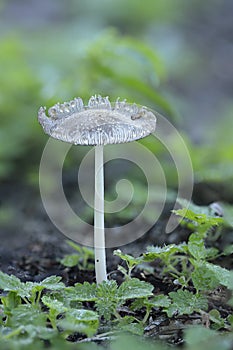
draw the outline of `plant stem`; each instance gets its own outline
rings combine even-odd
[[[94,211],[94,240],[95,260],[95,264],[96,278],[97,284],[107,280],[106,265],[105,240],[104,223],[104,180],[103,157],[103,145],[99,146],[95,146],[95,188]]]

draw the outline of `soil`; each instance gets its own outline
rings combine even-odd
[[[0,253],[0,268],[3,272],[15,275],[23,281],[39,281],[51,275],[61,276],[63,281],[66,285],[73,285],[78,282],[95,282],[94,272],[80,270],[76,267],[66,268],[60,264],[60,260],[64,255],[74,251],[66,244],[66,239],[51,223],[42,205],[38,188],[9,181],[4,183],[0,191],[1,199],[1,207],[12,209],[8,220],[2,220],[0,235],[1,242]],[[163,339],[172,344],[179,344],[183,343],[182,331],[190,325],[203,324],[208,327],[210,321],[205,315],[195,314],[187,316],[169,318],[159,310],[154,310],[150,317],[148,325],[145,329],[145,335],[150,338],[157,339]],[[136,256],[144,252],[148,245],[159,245],[184,242],[190,233],[186,228],[180,227],[170,234],[165,234],[164,230],[171,208],[167,206],[160,219],[151,230],[138,240],[121,248],[125,252]],[[167,294],[178,288],[169,277],[161,277],[158,267],[154,274],[134,270],[133,276],[150,283],[154,286],[154,292]],[[230,313],[230,307],[226,304],[229,297],[227,291],[222,288],[209,295],[209,304],[211,308],[216,308],[224,318]],[[115,279],[119,284],[123,281],[123,277],[117,269],[118,263],[122,264],[117,257],[113,256],[113,249],[107,249],[107,267],[110,279]],[[194,198],[202,200],[204,192],[206,196],[204,205],[214,199],[218,200],[218,191],[212,191],[208,198],[209,191],[207,187],[200,195],[198,185],[194,191]],[[227,258],[220,261],[221,265],[232,269],[232,259]],[[129,308],[125,307],[119,311],[122,315],[131,314]],[[143,312],[139,312],[137,317],[143,318]],[[71,341],[81,340],[78,336]],[[95,340],[101,341],[97,338]]]

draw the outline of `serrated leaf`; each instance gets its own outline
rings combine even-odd
[[[51,276],[49,277],[48,277],[39,283],[38,285],[42,286],[47,289],[52,290],[59,290],[64,288],[66,286],[61,281],[62,278],[59,276]]]
[[[19,278],[18,278],[13,275],[7,275],[7,274],[0,271],[0,289],[2,289],[6,291],[10,291],[15,292],[22,297],[26,297],[30,296],[30,292],[29,291],[25,286],[25,284],[21,282]]]
[[[137,299],[132,303],[131,308],[133,310],[139,310],[143,308],[144,307],[146,307],[147,310],[151,310],[153,308],[168,308],[171,303],[171,301],[168,296],[161,294],[159,295],[157,295],[152,298],[148,299],[149,298],[143,298]]]
[[[17,277],[13,275],[9,275],[4,273],[1,271],[0,272],[0,289],[2,289],[6,291],[16,291],[17,288],[21,288],[22,287],[22,283]]]
[[[143,262],[143,258],[141,257],[134,257],[130,255],[122,253],[120,249],[118,249],[114,251],[114,255],[118,256],[119,257],[123,260],[126,261],[129,266],[135,266]]]
[[[208,303],[206,297],[198,294],[194,294],[186,290],[182,290],[180,289],[176,292],[170,292],[169,295],[170,299],[171,297],[172,302],[168,308],[167,307],[166,311],[169,317],[173,317],[173,314],[177,313],[181,315],[186,314],[190,314],[194,312],[195,311],[206,310],[208,306]]]
[[[161,294],[159,295],[157,295],[148,301],[149,302],[151,306],[158,308],[158,307],[167,308],[168,308],[171,303],[171,302],[168,296]]]
[[[4,307],[4,313],[6,314],[10,313],[12,309],[16,308],[17,306],[21,304],[21,299],[17,294],[17,292],[12,292],[12,291],[8,293],[7,296],[3,296],[0,298],[2,303]]]
[[[207,269],[208,270],[213,273],[220,284],[226,286],[227,288],[231,288],[231,284],[232,272],[218,265],[213,264],[208,262],[203,262],[204,265]]]
[[[10,319],[9,323],[14,327],[30,325],[39,326],[45,327],[46,325],[47,316],[46,314],[42,312],[40,308],[30,304],[23,304],[12,310],[12,316]]]
[[[65,331],[71,334],[72,333],[76,332],[84,334],[88,336],[89,337],[95,334],[98,328],[99,324],[99,318],[98,314],[93,311],[81,309],[70,309],[65,315],[64,319],[62,319],[58,321],[58,325],[62,328],[63,332]]]
[[[152,261],[156,259],[160,259],[165,261],[175,254],[180,253],[186,253],[187,251],[187,244],[183,243],[179,245],[171,244],[163,247],[155,246],[151,246],[147,247],[147,252],[143,254],[143,257],[144,261],[148,262]]]
[[[206,291],[215,289],[220,283],[214,272],[210,270],[204,265],[200,264],[195,266],[195,270],[193,271],[191,275],[193,284],[197,291]]]
[[[42,301],[44,305],[48,307],[50,309],[54,310],[59,314],[64,312],[67,311],[68,308],[60,301],[56,299],[46,295],[42,297]]]
[[[117,328],[118,329],[122,332],[127,332],[131,333],[135,335],[143,335],[144,331],[144,324],[135,319],[133,316],[127,316],[123,317],[118,321]]]
[[[135,278],[131,278],[133,279],[128,279],[122,283],[118,290],[117,295],[118,298],[123,301],[124,300],[132,299],[137,298],[142,298],[147,297],[153,295],[152,292],[154,288],[153,285]]]
[[[112,315],[116,314],[116,309],[119,303],[119,300],[117,296],[117,284],[115,280],[110,280],[112,281],[105,281],[98,285],[97,288],[97,293],[96,306],[98,313],[102,316],[107,320],[110,320]]]
[[[216,215],[213,210],[210,206],[199,206],[187,201],[188,200],[182,199],[180,198],[178,201],[181,205],[183,207],[182,209],[174,210],[173,213],[181,217],[194,223],[196,231],[204,233],[211,227],[220,225],[220,224],[224,223],[224,219],[221,217],[216,216]]]
[[[95,283],[91,284],[88,282],[84,282],[83,284],[79,283],[75,284],[75,287],[71,287],[66,289],[67,295],[70,300],[77,301],[82,301],[80,302],[89,301],[95,301],[97,297],[97,287]]]
[[[12,291],[17,293],[21,298],[26,298],[24,297],[30,298],[30,297],[34,292],[34,294],[38,291],[40,291],[44,289],[56,290],[64,288],[65,286],[61,281],[60,283],[61,277],[56,276],[52,276],[45,279],[41,282],[38,283],[28,282],[25,283],[20,281],[18,278],[13,275],[7,275],[0,271],[0,289],[2,289],[6,291]]]
[[[9,275],[4,273],[1,271],[0,272],[0,289],[4,289],[2,290],[7,291],[17,292],[18,295],[23,298],[24,297],[29,297],[30,295],[31,288],[31,284],[26,285],[26,284],[20,281],[20,279],[13,275]]]
[[[205,259],[207,254],[206,253],[203,237],[196,233],[194,233],[190,235],[188,243],[188,249],[190,253],[195,259],[200,260]]]

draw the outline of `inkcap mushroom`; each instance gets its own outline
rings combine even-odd
[[[108,98],[99,95],[90,97],[88,104],[84,105],[83,100],[79,97],[63,104],[57,103],[53,107],[49,108],[47,117],[45,107],[40,108],[38,114],[38,119],[45,133],[56,139],[76,145],[91,145],[95,146],[95,186],[94,209],[94,240],[95,262],[96,280],[98,284],[107,280],[105,245],[104,220],[104,185],[103,152],[103,146],[109,144],[114,144],[130,142],[140,139],[154,132],[156,125],[156,117],[151,111],[144,107],[118,100],[114,103],[111,103]]]

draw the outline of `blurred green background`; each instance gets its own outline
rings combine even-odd
[[[86,100],[93,94],[109,95],[112,101],[118,97],[156,109],[170,119],[184,137],[191,154],[197,183],[204,182],[224,186],[224,191],[219,191],[219,200],[224,192],[232,202],[233,182],[233,104],[232,100],[233,84],[233,2],[225,0],[143,0],[89,0],[85,1],[77,0],[10,0],[0,2],[0,174],[1,188],[9,181],[37,186],[40,157],[47,139],[37,121],[37,112],[40,105],[48,107],[57,102],[66,101],[80,95]],[[161,145],[152,144],[147,140],[145,145],[164,158],[163,164],[167,172],[169,186],[176,186],[175,168]],[[72,155],[68,166],[72,163]]]

